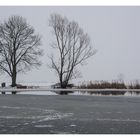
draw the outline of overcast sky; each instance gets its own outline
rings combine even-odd
[[[47,66],[48,61],[47,54],[50,54],[52,51],[49,44],[51,43],[52,38],[51,29],[48,25],[48,21],[50,14],[55,13],[62,14],[60,15],[65,16],[70,20],[74,20],[78,22],[80,27],[82,27],[84,31],[88,33],[91,39],[92,44],[93,48],[97,50],[97,53],[91,58],[87,61],[88,63],[87,65],[80,67],[82,74],[82,78],[77,79],[76,81],[101,80],[110,80],[117,79],[119,74],[124,74],[124,80],[127,81],[136,79],[140,79],[140,61],[139,63],[140,57],[140,7],[107,7],[103,6],[95,7],[97,6],[89,7],[43,7],[10,7],[0,7],[0,22],[7,20],[9,16],[14,15],[18,15],[22,16],[27,19],[27,22],[35,28],[36,32],[42,36],[42,46],[40,46],[44,51],[44,55],[41,59],[43,64],[38,70],[34,69],[26,74],[22,74],[18,75],[18,82],[38,82],[36,83],[43,82],[53,82],[57,81],[56,75]],[[10,81],[7,75],[0,75],[0,82],[6,82]]]

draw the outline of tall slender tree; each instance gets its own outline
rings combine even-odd
[[[56,14],[52,14],[50,17],[49,24],[52,29],[52,34],[53,32],[54,39],[51,45],[52,49],[54,49],[54,50],[53,54],[49,57],[51,61],[50,65],[49,65],[56,73],[59,79],[61,88],[66,88],[69,82],[72,78],[77,78],[78,75],[79,77],[79,72],[77,69],[78,65],[82,64],[89,58],[95,54],[95,50],[92,48],[90,39],[88,35],[89,34],[84,33],[83,29],[79,27],[78,23],[74,21],[70,21],[65,17],[60,16],[62,15]]]

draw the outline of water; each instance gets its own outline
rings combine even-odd
[[[71,93],[66,94],[68,95],[83,96],[124,96],[129,97],[127,96],[132,97],[140,97],[140,93],[132,92],[120,92],[122,93],[116,92],[111,93],[113,92],[104,92],[96,93],[82,92],[73,92]],[[60,95],[58,93],[46,91],[47,92],[42,91],[44,92],[17,92],[18,95]],[[7,93],[10,94],[12,93]]]
[[[127,96],[125,97],[129,96],[136,97],[140,97],[140,93],[132,92],[120,92],[122,93],[117,92],[113,93],[115,92],[111,93],[112,92],[106,92],[94,93],[90,93],[86,92],[86,93],[79,92],[75,92],[73,93],[68,94],[71,95],[81,95],[85,96],[83,95],[88,96]]]

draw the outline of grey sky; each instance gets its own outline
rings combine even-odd
[[[95,7],[57,7],[14,7],[0,7],[0,22],[2,22],[12,15],[20,15],[27,19],[28,23],[32,25],[36,30],[36,32],[41,34],[42,38],[42,45],[41,47],[44,51],[44,55],[41,59],[44,64],[37,70],[34,69],[26,74],[22,74],[18,75],[18,82],[48,82],[57,81],[56,75],[47,66],[48,61],[47,54],[51,53],[51,49],[49,45],[52,39],[51,29],[48,25],[48,21],[50,14],[55,13],[62,14],[60,15],[65,16],[70,20],[74,20],[78,22],[80,26],[84,29],[84,31],[88,33],[91,39],[94,48],[99,51],[93,57],[88,60],[88,64],[84,66],[80,67],[83,77],[75,81],[100,80],[110,80],[117,79],[117,77],[120,73],[124,74],[124,78],[126,81],[136,79],[140,79],[140,67],[139,63],[140,57],[139,52],[140,54],[140,7],[107,7],[103,6]],[[7,76],[0,75],[0,82],[7,81],[11,80]]]

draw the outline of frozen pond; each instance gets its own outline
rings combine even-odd
[[[139,107],[140,105],[140,101],[138,97],[118,96],[72,96],[74,95],[66,96],[67,95],[59,96],[47,96],[43,95],[39,96],[33,95],[20,95],[22,93],[15,95],[0,95],[0,134],[140,134],[140,111]]]

